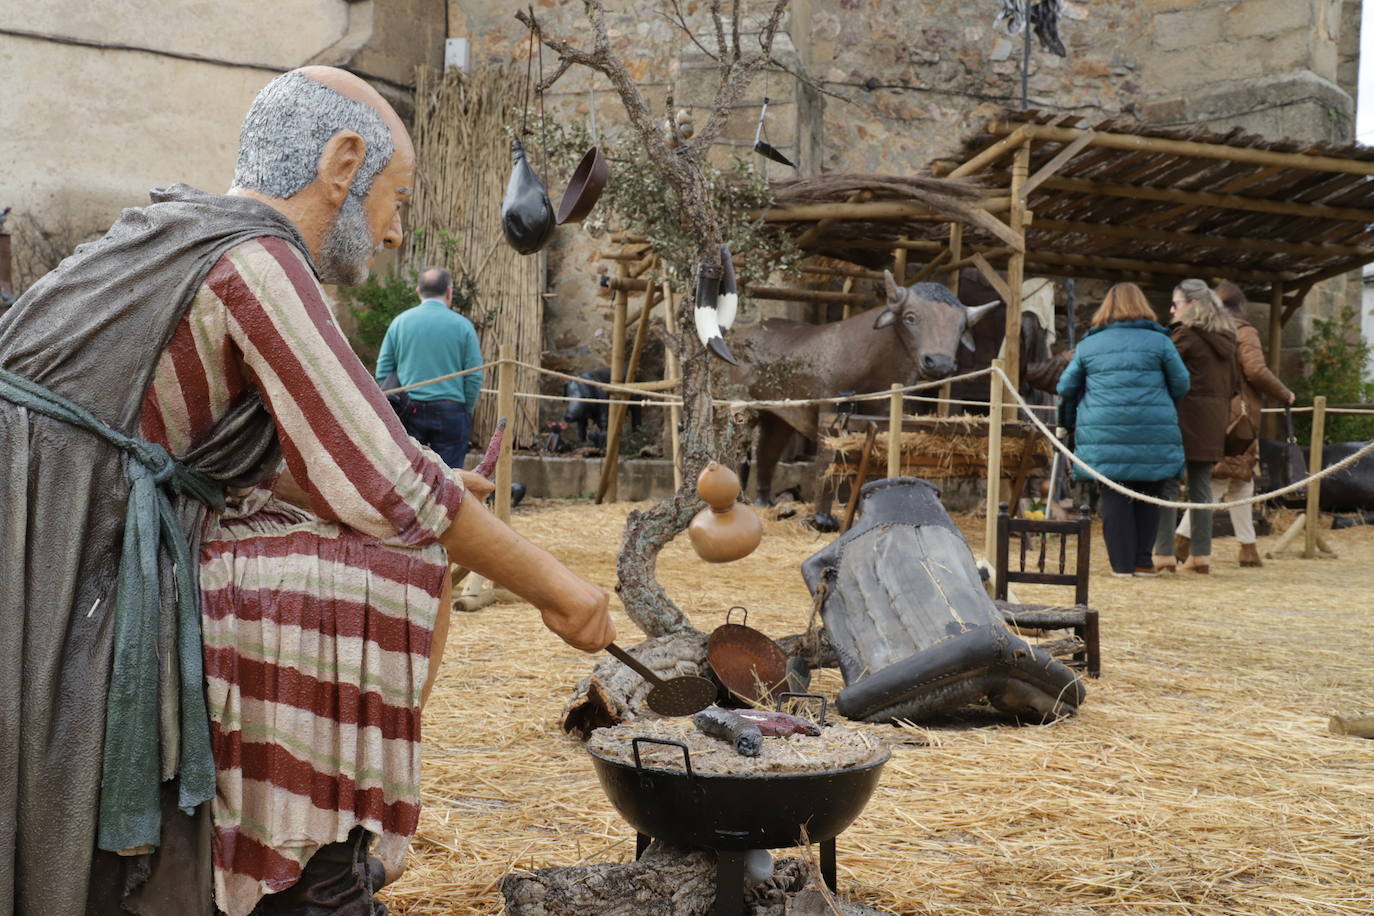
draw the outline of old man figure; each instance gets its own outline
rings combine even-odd
[[[413,184],[414,152],[403,124],[376,91],[342,70],[307,68],[278,77],[257,97],[243,126],[234,186],[224,197],[178,185],[154,193],[151,206],[127,210],[103,239],[83,247],[30,289],[0,321],[0,520],[0,803],[0,914],[198,916],[286,913],[372,916],[379,863],[398,868],[419,819],[420,710],[440,658],[447,629],[449,561],[502,583],[537,607],[549,629],[580,650],[600,650],[614,637],[605,593],[511,531],[464,492],[485,482],[453,470],[409,437],[332,319],[320,283],[363,280],[376,249],[401,242],[400,209]]]

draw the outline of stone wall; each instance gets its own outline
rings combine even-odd
[[[373,83],[406,113],[416,64],[441,62],[445,20],[443,4],[421,0],[246,0],[211,5],[191,0],[136,0],[98,5],[80,0],[45,0],[39,3],[7,3],[0,43],[5,88],[0,93],[0,206],[14,207],[6,227],[15,237],[17,280],[22,289],[80,241],[102,234],[123,207],[145,204],[148,189],[180,181],[211,191],[227,190],[233,173],[240,121],[257,92],[278,73],[308,63],[346,65],[378,77]]]

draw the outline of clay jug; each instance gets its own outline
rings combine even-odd
[[[689,526],[689,536],[699,557],[708,562],[719,563],[737,560],[751,553],[761,541],[762,531],[761,523],[753,508],[736,501],[741,489],[738,476],[732,471],[712,461],[698,476],[697,493],[709,505],[696,514]]]
[[[513,165],[501,210],[502,227],[508,243],[521,255],[533,254],[543,248],[551,238],[556,225],[554,211],[543,182],[528,162],[523,147],[518,138],[512,138]]]

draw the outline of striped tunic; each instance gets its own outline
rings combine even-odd
[[[207,520],[200,553],[204,655],[217,780],[213,844],[216,904],[229,916],[247,915],[261,896],[291,886],[317,847],[341,840],[358,824],[380,836],[376,852],[388,865],[398,865],[417,827],[419,808],[419,703],[448,558],[435,539],[448,528],[464,494],[438,457],[409,438],[334,322],[321,289],[302,254],[281,239],[263,238],[234,247],[210,271],[155,369],[141,416],[142,434],[180,457],[195,447],[214,422],[251,389],[258,389],[275,421],[287,469],[312,500],[311,512],[272,498],[270,484],[232,493],[228,510]]]

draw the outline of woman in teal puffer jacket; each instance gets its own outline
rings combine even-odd
[[[1165,327],[1159,324],[1141,289],[1130,282],[1112,286],[1058,383],[1061,424],[1074,432],[1077,456],[1110,479],[1142,494],[1159,497],[1167,484],[1181,476],[1185,460],[1176,404],[1189,390],[1190,376]],[[1156,575],[1151,556],[1159,516],[1158,507],[1120,494],[1100,484],[1104,536],[1114,576]],[[1075,479],[1093,479],[1083,469],[1074,466]]]

